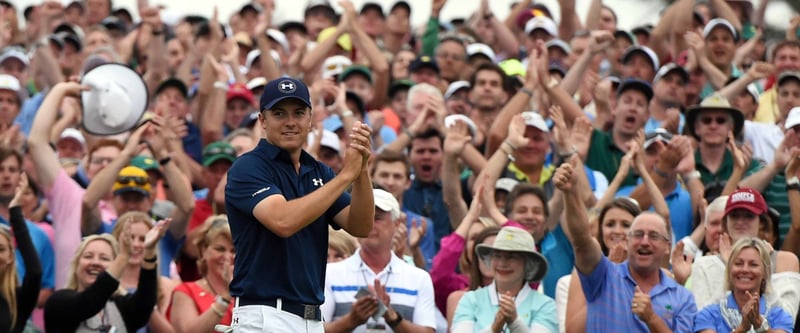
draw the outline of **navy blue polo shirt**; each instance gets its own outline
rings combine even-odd
[[[403,193],[403,209],[410,211],[425,217],[433,221],[435,236],[435,251],[438,252],[440,248],[440,240],[445,236],[449,235],[453,231],[451,226],[447,208],[443,200],[442,186],[440,181],[433,183],[425,183],[414,180],[409,188]]]
[[[253,211],[257,204],[269,196],[280,194],[288,201],[307,195],[329,181],[335,176],[332,170],[303,151],[300,157],[300,172],[296,172],[288,152],[273,145],[262,139],[255,149],[238,157],[229,170],[225,194],[225,202],[234,244],[236,250],[234,276],[230,286],[230,295],[257,301],[281,298],[287,301],[318,305],[323,304],[328,242],[328,224],[339,230],[333,217],[350,204],[350,195],[344,192],[325,213],[309,225],[288,238],[282,238],[268,229],[255,218]]]

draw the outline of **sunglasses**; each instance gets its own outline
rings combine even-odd
[[[718,125],[721,125],[727,123],[728,119],[727,117],[703,117],[702,119],[701,117],[701,122],[706,125],[710,125],[714,120]]]
[[[236,152],[234,148],[230,147],[215,147],[211,148],[205,149],[204,156],[208,156],[220,154],[223,154],[235,156]]]
[[[117,178],[117,183],[119,183],[123,185],[129,185],[133,183],[140,186],[145,186],[143,185],[148,184],[148,180],[146,178],[135,176],[122,176]]]

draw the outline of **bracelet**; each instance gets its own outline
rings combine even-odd
[[[570,150],[565,153],[559,154],[559,156],[562,161],[565,160],[569,159],[572,156],[576,154],[577,154],[577,148],[573,145]]]
[[[506,139],[503,143],[508,145],[512,150],[512,151],[516,151],[517,149],[517,147],[516,147],[507,140]]]
[[[790,178],[788,178],[786,179],[786,183],[787,185],[791,185],[800,184],[800,178],[796,177],[798,176],[794,176]]]
[[[163,166],[169,163],[169,162],[173,159],[169,156],[166,157],[159,160],[158,161],[161,166]]]
[[[391,321],[387,321],[387,324],[392,328],[394,328],[400,324],[403,320],[404,319],[400,313],[395,311],[397,317],[396,319]]]
[[[228,91],[229,87],[228,84],[222,81],[216,81],[213,83],[213,87],[217,89],[222,89],[220,90]]]
[[[504,148],[503,150],[502,144],[499,150],[506,154],[508,159],[512,162],[515,162],[515,158],[513,156],[511,152],[507,152]]]
[[[227,308],[230,304],[230,300],[223,297],[224,296],[218,295],[217,295],[215,299],[215,302]]]
[[[350,117],[351,117],[355,114],[350,110],[348,109],[341,112],[341,117],[343,118]]]
[[[414,137],[414,136],[410,131],[409,129],[405,128],[404,130],[403,128],[403,133],[404,133],[410,138],[408,139],[413,139]]]
[[[143,261],[145,263],[157,263],[157,258],[159,257],[155,256],[151,258],[144,258]]]
[[[224,312],[217,309],[217,307],[216,309],[212,303],[212,306],[210,308],[212,311],[220,317],[224,317]]]
[[[683,180],[686,181],[687,181],[695,179],[700,179],[701,177],[701,173],[697,170],[693,170],[695,171],[690,172],[687,174],[682,176]]]
[[[533,97],[533,92],[530,90],[524,87],[523,87],[519,89],[519,93],[520,92],[527,94],[529,97]]]
[[[800,191],[800,184],[787,184],[786,187],[786,191],[795,190],[796,190]]]

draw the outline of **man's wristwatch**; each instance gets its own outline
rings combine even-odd
[[[769,331],[770,330],[770,326],[766,318],[762,315],[761,317],[762,323],[755,331],[757,333],[765,333]]]
[[[800,179],[796,176],[795,176],[786,180],[786,189],[787,191],[792,190],[800,190]]]
[[[388,325],[392,328],[394,328],[398,326],[403,320],[404,319],[400,313],[395,311],[396,317],[397,318],[391,321],[386,321]]]
[[[217,303],[227,308],[230,304],[230,300],[227,299],[220,295],[217,295],[215,299],[215,303]]]

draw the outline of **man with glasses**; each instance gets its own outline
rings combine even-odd
[[[327,265],[325,288],[325,303],[321,306],[323,315],[326,319],[325,328],[326,332],[361,332],[375,330],[381,331],[390,328],[394,331],[434,332],[436,325],[436,321],[433,288],[431,277],[423,270],[405,262],[392,252],[392,240],[398,228],[404,221],[397,219],[400,215],[400,205],[392,194],[380,189],[374,189],[375,212],[373,230],[367,238],[359,238],[360,249],[354,254],[343,261]]]
[[[446,36],[440,40],[438,45],[434,53],[436,62],[441,70],[441,78],[448,82],[452,82],[461,79],[464,72],[467,67],[467,53],[465,44],[458,36]]]
[[[229,170],[225,192],[225,202],[236,252],[234,276],[230,288],[231,296],[236,297],[232,323],[234,331],[241,332],[324,332],[320,307],[324,299],[325,266],[327,258],[329,226],[338,229],[342,228],[355,237],[367,237],[371,232],[375,215],[372,186],[366,165],[371,152],[371,129],[366,125],[355,121],[345,156],[342,170],[338,175],[303,150],[313,122],[309,90],[303,81],[292,78],[279,78],[266,85],[260,101],[259,123],[266,135],[253,150],[238,157]],[[344,192],[350,187],[351,193]]]
[[[564,194],[566,226],[574,249],[575,263],[587,304],[586,329],[591,332],[608,332],[617,331],[623,326],[627,332],[690,332],[693,325],[694,316],[697,310],[692,294],[662,271],[662,264],[669,255],[670,245],[670,234],[665,220],[655,213],[645,212],[634,218],[628,237],[628,260],[615,264],[603,255],[599,244],[590,231],[589,221],[583,201],[575,186],[577,158],[573,158],[570,162],[561,164],[553,178],[556,186]]]

